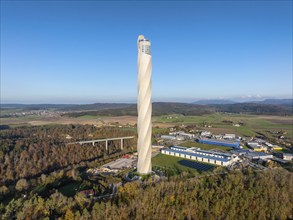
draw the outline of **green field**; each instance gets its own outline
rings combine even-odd
[[[261,133],[271,139],[277,138],[279,136],[276,132],[285,133],[284,135],[286,139],[293,143],[293,116],[274,116],[262,115],[240,114],[216,113],[201,116],[186,116],[179,114],[175,114],[159,116],[153,116],[153,123],[158,125],[153,128],[153,134],[166,134],[168,131],[168,127],[179,126],[183,124],[196,126],[196,130],[208,130],[215,134],[234,133],[239,136],[244,137],[253,137],[257,136]],[[71,122],[67,117],[55,118],[45,118],[35,115],[37,116],[24,116],[12,118],[1,118],[1,124],[10,125],[11,127],[36,125],[51,124],[66,124],[70,122],[73,124],[80,123],[84,120],[88,123],[97,123],[98,121],[104,124],[105,117],[101,116],[85,115],[75,118],[70,118]],[[123,118],[122,123],[129,123],[128,119]],[[233,124],[240,124],[240,127],[233,126]],[[4,110],[5,114],[9,110]],[[133,130],[137,128],[129,128]],[[92,120],[92,122],[87,121]],[[132,122],[134,122],[132,118]]]
[[[166,155],[161,153],[159,154],[153,158],[152,159],[152,164],[153,168],[157,167],[162,168],[166,168],[167,170],[176,171],[176,170],[180,172],[185,171],[193,174],[194,175],[201,174],[199,173],[204,172],[193,168],[182,165],[179,162],[183,160],[193,161],[194,160],[189,160],[184,158]],[[196,161],[196,162],[204,164],[206,164],[208,163],[204,163]],[[212,172],[210,171],[204,171],[207,172]],[[209,165],[211,165],[211,164],[207,164]],[[215,168],[217,167],[215,166],[214,166]]]
[[[61,180],[57,180],[57,181],[51,184],[42,184],[35,187],[33,191],[38,194],[41,195],[49,191],[49,190],[56,189],[64,195],[69,197],[72,196],[73,196],[78,192],[87,188],[87,186],[86,186],[81,182],[73,180],[66,180],[65,182]]]
[[[174,115],[166,115],[158,118],[157,122],[166,123],[178,123],[193,124],[191,123],[201,124],[214,123],[220,120],[221,119],[221,115],[219,114],[212,114],[200,116],[187,116],[176,114]]]
[[[70,197],[70,196],[74,196],[77,192],[85,189],[87,187],[85,186],[81,183],[76,181],[72,181],[67,184],[62,186],[63,187],[58,188],[58,191],[62,193],[64,195]]]
[[[279,153],[284,153],[293,154],[293,151],[285,148],[281,149],[283,150],[274,150],[274,152]]]
[[[188,141],[190,142],[185,142],[180,144],[180,146],[187,147],[197,147],[201,149],[202,150],[215,150],[213,149],[224,151],[229,151],[233,149],[230,147],[221,146],[213,145],[198,143],[194,141]]]

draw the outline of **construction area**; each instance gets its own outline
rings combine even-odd
[[[123,157],[116,160],[110,162],[102,166],[102,167],[110,169],[115,169],[119,170],[124,169],[131,168],[135,166],[136,166],[137,160],[137,156],[133,155],[124,155]]]

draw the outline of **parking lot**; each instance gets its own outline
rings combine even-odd
[[[119,169],[130,168],[136,166],[137,160],[137,158],[120,158],[114,161],[112,161],[104,165],[103,166],[103,167],[107,167],[111,169]]]

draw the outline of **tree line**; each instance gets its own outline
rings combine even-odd
[[[183,174],[168,180],[154,183],[151,179],[147,180],[143,183],[137,182],[128,183],[118,188],[118,194],[114,199],[106,201],[96,201],[79,194],[73,197],[66,197],[57,191],[48,198],[43,198],[36,195],[28,199],[22,198],[11,201],[7,206],[0,205],[0,218],[5,219],[63,219],[67,220],[72,219],[84,220],[95,219],[209,219],[289,219],[293,219],[293,174],[284,170],[272,170],[263,172],[254,172],[250,169],[243,172],[235,172],[227,175],[209,176],[198,179],[195,178],[189,179]]]
[[[216,112],[241,113],[249,114],[266,115],[278,115],[285,116],[293,114],[293,110],[292,106],[288,105],[274,105],[270,104],[250,103],[223,104],[199,105],[195,104],[158,102],[160,103],[153,103],[153,109],[152,116],[159,116],[173,114],[180,114],[188,116],[201,115],[208,114],[212,114]],[[64,116],[75,117],[79,117],[85,115],[100,116],[98,115],[111,116],[121,116],[126,115],[137,116],[137,108],[135,104],[130,104],[126,106],[114,108],[85,111],[71,112],[64,114]]]

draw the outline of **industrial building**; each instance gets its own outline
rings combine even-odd
[[[232,140],[236,139],[236,135],[234,134],[225,134],[223,137],[223,139],[228,140]]]
[[[260,159],[265,160],[272,159],[273,157],[273,155],[268,154],[261,152],[247,152],[249,153],[245,154],[245,157],[249,159]]]
[[[176,137],[171,135],[161,135],[161,138],[167,140],[176,140]]]
[[[209,131],[202,131],[200,135],[204,137],[211,137],[212,135],[213,134]]]
[[[293,160],[293,154],[285,153],[282,154],[284,160]]]
[[[201,138],[203,139],[198,139],[196,140],[200,143],[212,145],[223,146],[235,148],[240,148],[240,141],[237,140],[235,141],[218,140],[212,139],[205,139]]]
[[[248,142],[247,145],[249,147],[253,149],[253,150],[258,152],[263,151],[267,151],[267,147],[262,145],[263,144],[260,144],[256,142]]]
[[[184,138],[185,139],[192,139],[196,136],[193,134],[186,133],[182,131],[177,131],[179,132],[170,132],[169,135],[178,136],[180,136]]]
[[[162,135],[161,138],[165,140],[184,140],[186,139],[182,136],[180,136],[176,135],[178,136],[166,135]]]
[[[266,142],[265,145],[272,150],[282,150],[283,148],[277,145],[274,145],[268,142]]]
[[[170,146],[172,147],[161,149],[161,153],[168,155],[180,157],[193,160],[214,164],[216,165],[227,166],[238,159],[238,157],[237,156],[224,153],[220,153],[218,152],[201,150],[197,148],[189,148],[178,146]]]
[[[250,152],[254,152],[252,150],[246,149],[233,149],[235,150],[231,150],[230,153],[240,156],[243,156]]]
[[[247,149],[234,149],[236,150],[231,150],[230,152],[239,156],[243,156],[249,159],[260,159],[265,160],[274,158],[273,157],[273,155],[268,154],[261,152],[257,152]]]

